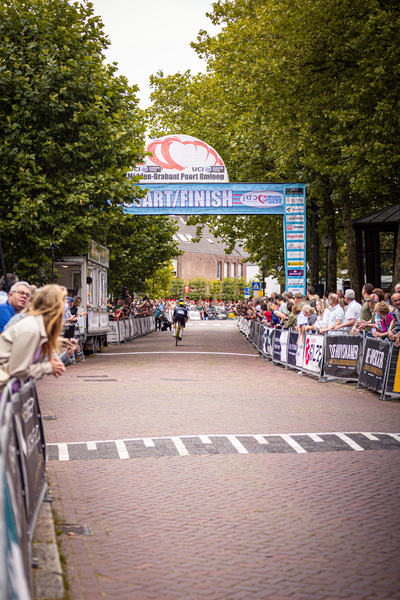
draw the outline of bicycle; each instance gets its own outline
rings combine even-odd
[[[178,344],[178,340],[180,340],[181,323],[177,322],[176,327],[175,337],[176,347]]]

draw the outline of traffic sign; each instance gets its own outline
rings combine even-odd
[[[252,282],[252,290],[255,291],[260,291],[261,289],[261,283],[259,282]]]
[[[245,287],[244,290],[244,294],[245,298],[250,298],[250,289],[249,287]]]

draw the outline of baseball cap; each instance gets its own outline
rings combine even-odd
[[[74,298],[70,296],[69,295],[66,299],[67,302],[75,302]]]
[[[378,303],[379,301],[379,299],[377,295],[375,294],[371,294],[371,295],[367,297],[366,301],[369,302],[374,303]]]

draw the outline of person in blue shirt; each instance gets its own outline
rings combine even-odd
[[[26,281],[21,281],[14,284],[11,288],[8,294],[8,301],[0,305],[0,333],[3,332],[5,326],[12,317],[25,309],[29,301],[31,294],[31,286]]]

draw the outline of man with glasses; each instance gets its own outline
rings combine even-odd
[[[394,316],[395,317],[391,323],[389,329],[389,339],[396,342],[396,346],[400,346],[400,292],[397,292],[392,295],[391,302],[394,307],[395,307]]]
[[[0,332],[3,332],[5,326],[15,314],[21,313],[26,307],[29,301],[31,294],[31,286],[26,281],[21,281],[13,284],[8,294],[8,301],[0,305]]]

